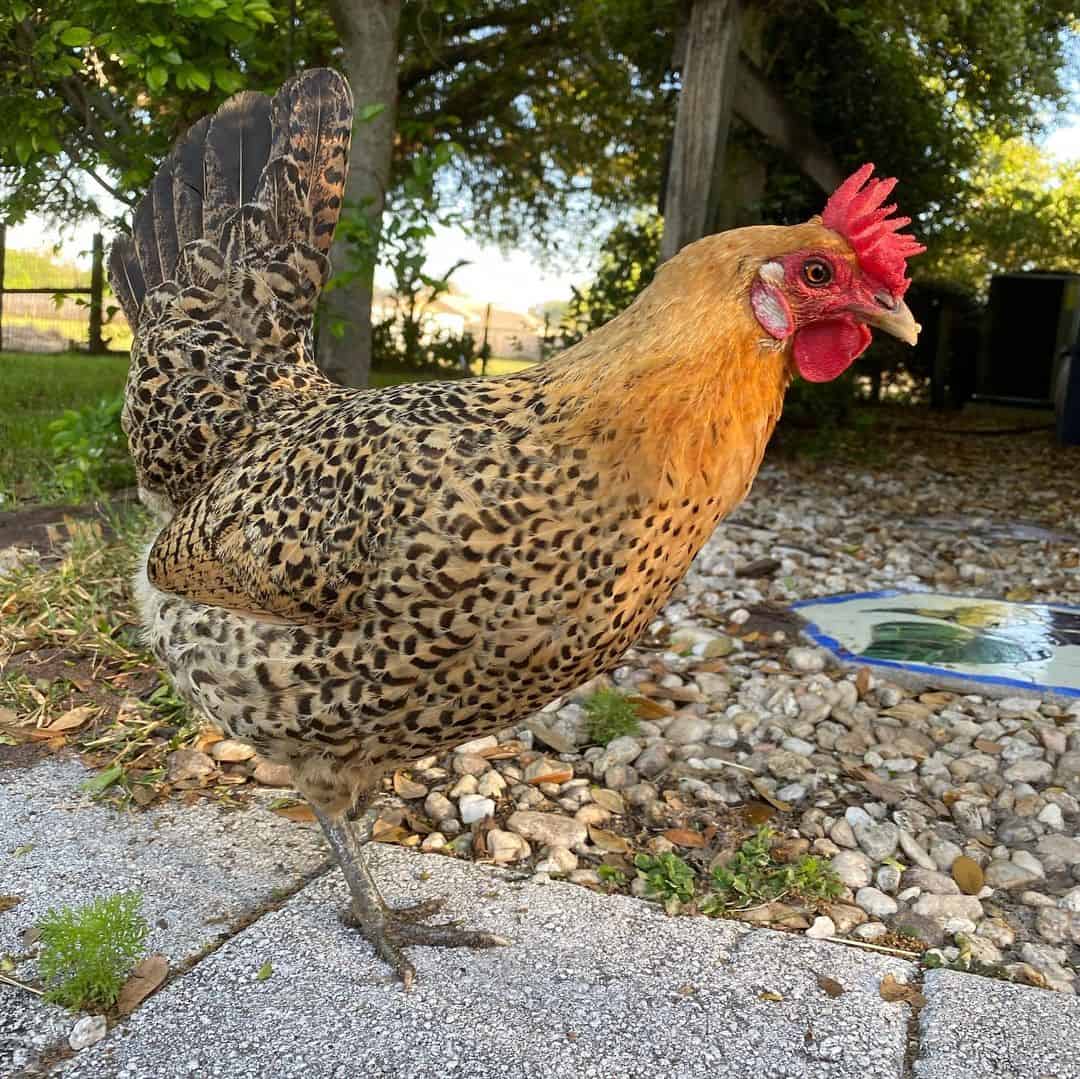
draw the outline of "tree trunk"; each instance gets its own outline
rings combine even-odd
[[[666,189],[661,260],[669,258],[684,246],[716,230],[723,190],[725,149],[730,123],[739,51],[741,0],[694,0],[685,39],[685,51],[671,160]]]
[[[354,127],[345,199],[350,212],[364,215],[370,223],[372,235],[377,239],[390,175],[397,106],[398,40],[401,0],[331,0],[329,7],[343,50],[341,68],[351,84],[358,116],[366,106],[384,105],[382,112],[369,120],[358,120]],[[318,364],[330,377],[347,386],[366,386],[371,365],[371,317],[374,264],[360,266],[339,235],[330,254],[336,271],[359,270],[350,282],[329,291],[323,305],[318,344]]]

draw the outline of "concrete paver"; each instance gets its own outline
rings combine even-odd
[[[186,807],[176,803],[144,813],[121,813],[94,802],[79,786],[93,774],[76,761],[50,757],[29,768],[0,769],[0,894],[21,897],[19,905],[0,915],[0,954],[22,954],[21,931],[35,925],[50,908],[86,903],[96,897],[137,889],[144,895],[143,911],[151,927],[148,948],[165,954],[175,967],[234,932],[235,924],[282,892],[297,888],[328,857],[317,833],[274,815],[262,806],[239,812],[204,803]],[[75,1019],[62,1009],[48,1005],[22,991],[0,983],[0,1077],[29,1064],[43,1049],[65,1038]],[[25,978],[34,968],[24,963],[14,973]]]
[[[920,1079],[1080,1079],[1080,999],[1068,995],[942,970],[927,973],[923,990],[928,1002],[920,1017],[920,1051],[913,1070]]]

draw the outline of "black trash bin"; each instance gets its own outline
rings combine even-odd
[[[1055,388],[1055,405],[1057,424],[1057,435],[1059,443],[1063,445],[1080,445],[1080,342],[1076,342],[1063,356],[1063,360],[1058,369],[1057,384]]]

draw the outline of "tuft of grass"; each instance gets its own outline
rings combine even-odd
[[[636,734],[639,729],[639,720],[632,702],[623,694],[613,689],[605,688],[595,692],[585,699],[583,704],[588,720],[588,736],[591,742],[605,746],[617,737]]]
[[[141,912],[142,898],[137,892],[99,898],[80,908],[51,909],[39,926],[41,950],[39,957],[39,968],[47,989],[44,999],[74,1009],[91,1007],[109,1008],[114,1005],[126,978],[143,953],[149,927]]]
[[[812,900],[834,899],[842,893],[843,885],[827,861],[812,855],[805,855],[793,862],[783,863],[773,859],[771,848],[775,833],[767,826],[761,826],[754,835],[748,838],[726,865],[715,867],[710,874],[711,893],[701,907],[704,913],[725,913],[788,897]]]
[[[76,501],[135,484],[135,472],[121,424],[123,396],[118,394],[77,410],[66,409],[63,415],[49,424],[54,461],[53,482],[66,496]]]

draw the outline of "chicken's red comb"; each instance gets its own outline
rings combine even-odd
[[[842,235],[852,247],[863,271],[878,279],[896,296],[903,296],[911,282],[906,277],[906,259],[925,251],[925,247],[909,234],[902,234],[898,231],[911,222],[909,217],[889,217],[897,208],[895,204],[882,205],[897,183],[896,179],[870,179],[875,166],[868,162],[840,185],[828,200],[822,216],[822,224]]]

